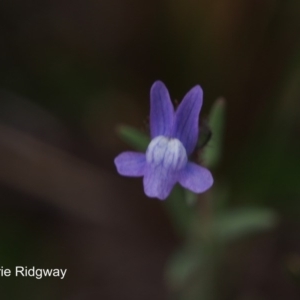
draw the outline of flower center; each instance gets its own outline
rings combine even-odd
[[[155,166],[160,165],[166,168],[174,170],[180,170],[186,165],[187,161],[187,154],[185,149],[182,143],[177,139],[173,138],[169,138],[162,136],[158,136],[152,140],[149,145],[146,152],[146,162],[155,165]]]

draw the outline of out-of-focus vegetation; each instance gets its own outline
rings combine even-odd
[[[299,299],[300,262],[300,159],[300,117],[300,4],[297,0],[239,1],[230,0],[196,1],[98,1],[29,1],[11,0],[0,2],[0,96],[0,155],[1,236],[0,257],[1,265],[12,268],[17,265],[69,268],[66,279],[59,282],[52,279],[35,280],[31,278],[1,278],[0,290],[3,299],[162,299],[220,299],[252,300]],[[187,90],[197,83],[204,89],[204,104],[200,117],[213,131],[212,139],[199,154],[202,163],[211,166],[216,182],[210,192],[198,197],[177,187],[165,204],[143,196],[141,179],[119,178],[112,163],[115,155],[128,148],[128,143],[143,150],[147,143],[150,85],[158,78],[165,82],[174,98],[180,101]],[[225,102],[214,102],[224,96]]]

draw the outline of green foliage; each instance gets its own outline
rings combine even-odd
[[[121,139],[137,150],[145,152],[149,143],[150,143],[150,138],[145,134],[141,132],[141,131],[130,126],[124,125],[122,125],[117,128],[117,132]]]
[[[215,274],[214,271],[214,254],[198,244],[199,247],[195,247],[185,248],[178,251],[172,256],[169,262],[166,274],[166,280],[173,295],[172,299],[185,300],[197,300],[199,299],[212,300],[215,293],[214,291],[213,278]]]
[[[206,166],[213,168],[217,166],[221,159],[222,147],[224,131],[225,117],[225,99],[221,98],[218,98],[213,105],[210,112],[208,124],[212,132],[212,136],[210,140],[204,150],[202,156],[202,158]]]
[[[247,207],[243,207],[224,211],[217,217],[213,225],[213,233],[218,241],[230,241],[234,239],[241,238],[247,235],[256,233],[261,232],[265,230],[272,229],[276,224],[278,219],[275,213],[271,209],[261,208]]]

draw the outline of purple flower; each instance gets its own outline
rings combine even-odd
[[[130,152],[124,152],[117,156],[114,161],[118,171],[121,175],[133,177],[144,177],[143,181],[145,194],[149,197],[155,197],[163,200],[167,198],[175,184],[178,182],[184,187],[196,193],[202,193],[211,187],[213,183],[213,178],[209,170],[192,162],[188,162],[188,156],[194,151],[198,138],[198,122],[200,110],[202,105],[203,91],[199,85],[192,88],[185,96],[175,112],[166,86],[160,81],[156,81],[151,88],[150,96],[151,100],[150,119],[151,142],[148,146],[146,153]]]

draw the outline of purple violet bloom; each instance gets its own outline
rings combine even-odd
[[[182,186],[196,193],[202,193],[209,189],[213,183],[213,178],[209,170],[192,162],[188,162],[188,156],[192,153],[196,146],[199,132],[198,125],[199,114],[202,106],[203,91],[199,85],[192,88],[185,96],[175,112],[166,86],[160,81],[156,81],[152,86],[150,94],[151,103],[150,116],[150,128],[152,140],[148,146],[146,153],[130,152],[124,152],[117,156],[114,161],[119,174],[131,177],[144,177],[143,181],[145,194],[149,197],[155,197],[161,200],[166,199],[177,182]]]

